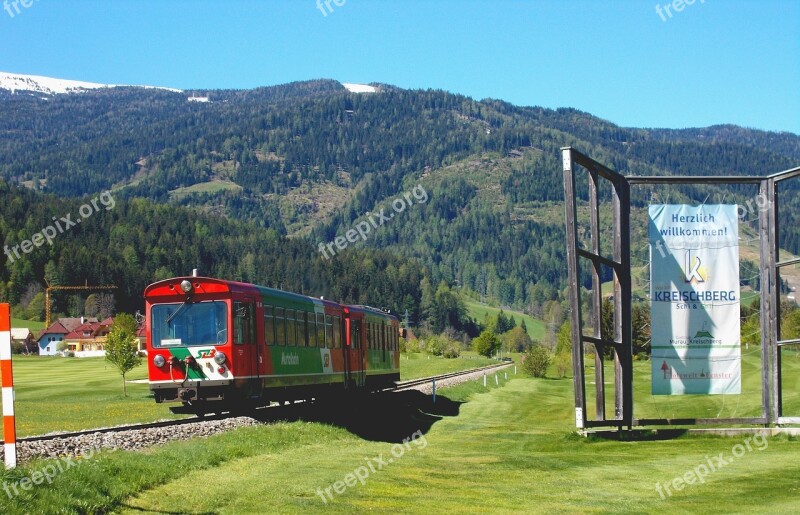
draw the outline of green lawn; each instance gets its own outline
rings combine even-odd
[[[20,437],[42,434],[55,431],[68,431],[131,423],[155,421],[160,419],[177,418],[169,410],[167,404],[156,404],[153,400],[147,384],[127,384],[128,398],[122,396],[121,376],[104,358],[71,358],[15,356],[13,360],[16,400],[17,432]],[[459,359],[446,359],[425,354],[404,354],[401,360],[401,379],[412,379],[483,366],[498,362],[466,350]],[[129,380],[146,379],[147,371],[143,364],[127,374]]]
[[[639,418],[720,418],[761,417],[761,379],[760,348],[755,346],[742,349],[742,386],[740,395],[695,395],[673,396],[651,395],[651,361],[634,361],[634,417]],[[800,353],[786,349],[782,353],[783,405],[785,414],[800,416]],[[594,380],[594,359],[586,358],[585,363],[585,377],[587,392],[587,414],[594,418],[595,411]],[[613,413],[614,406],[613,373],[612,365],[606,363],[605,371],[606,393],[606,413]]]
[[[526,324],[529,336],[533,339],[541,342],[544,338],[546,329],[545,323],[526,314],[517,311],[507,310],[503,309],[504,313],[514,317],[518,326],[523,319]],[[486,315],[494,316],[498,314],[501,309],[467,298],[463,298],[468,312],[469,317],[476,319],[479,323],[483,322]]]
[[[496,364],[497,360],[484,357],[472,351],[462,351],[460,358],[448,359],[436,356],[432,356],[426,353],[405,353],[401,354],[400,366],[401,372],[401,380],[407,380],[425,377],[481,367],[492,364]]]
[[[21,437],[56,431],[68,431],[131,423],[152,421],[176,417],[163,405],[155,404],[146,384],[127,384],[128,398],[123,398],[121,377],[116,369],[102,358],[78,358],[34,357],[14,355],[13,359],[17,434]],[[147,378],[146,366],[142,365],[127,374],[129,380]]]
[[[45,328],[45,323],[38,321],[33,321],[12,317],[11,318],[11,328],[27,328],[34,332],[35,337],[38,331]]]
[[[243,429],[210,438],[168,444],[140,453],[122,452],[104,453],[99,459],[86,461],[56,476],[52,484],[36,486],[13,497],[0,496],[0,511],[7,513],[48,512],[81,513],[111,510],[126,513],[421,513],[687,513],[795,513],[800,486],[796,474],[800,446],[795,438],[779,437],[763,440],[744,436],[727,438],[688,435],[632,441],[575,436],[571,380],[515,378],[506,381],[500,376],[500,385],[484,389],[479,381],[440,391],[436,406],[422,396],[409,395],[386,411],[375,405],[346,415],[370,421],[355,425],[338,416],[300,414],[299,420]],[[0,481],[15,482],[45,465],[39,464],[4,474]],[[675,478],[690,478],[692,484],[676,483]],[[403,446],[402,436],[415,438]]]

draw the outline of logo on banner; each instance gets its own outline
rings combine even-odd
[[[739,289],[739,251],[737,205],[673,205],[658,204],[649,206],[652,395],[714,394],[737,394],[741,392],[741,367]]]
[[[694,256],[692,254],[692,250],[687,250],[685,256],[685,265],[684,270],[685,282],[691,284],[704,283],[705,279],[700,270],[702,262],[698,256]],[[694,257],[694,260],[691,259]]]

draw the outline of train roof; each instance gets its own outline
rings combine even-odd
[[[397,317],[391,313],[378,308],[373,307],[364,305],[344,305],[345,308],[351,311],[358,311],[375,315],[380,316],[386,318],[397,319]]]
[[[197,293],[205,294],[220,293],[241,293],[261,296],[263,301],[271,303],[279,307],[309,311],[339,310],[344,309],[353,312],[359,312],[372,317],[378,317],[385,320],[398,320],[396,316],[381,309],[365,305],[353,305],[341,304],[334,301],[312,297],[282,290],[253,284],[207,277],[182,276],[164,280],[148,285],[145,289],[144,294],[146,298],[181,295],[180,285],[183,280],[191,281]]]
[[[341,309],[341,305],[337,302],[253,284],[206,277],[185,276],[167,279],[152,284],[146,287],[144,293],[145,297],[171,296],[182,293],[179,288],[182,281],[186,280],[191,281],[198,293],[237,293],[254,294],[273,301],[278,301],[282,307],[308,309],[312,307],[325,307],[331,309]]]

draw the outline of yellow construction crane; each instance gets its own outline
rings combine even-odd
[[[49,286],[49,283],[46,289],[46,328],[49,328],[51,324],[51,309],[50,290],[103,290],[116,289],[116,285],[106,285],[92,286],[88,285],[88,279],[83,286]]]

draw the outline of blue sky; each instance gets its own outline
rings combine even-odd
[[[29,0],[16,11],[11,0],[0,0],[0,71],[118,84],[145,84],[185,88],[247,88],[317,78],[331,78],[346,82],[382,82],[408,88],[440,88],[477,98],[495,97],[520,105],[578,108],[624,126],[683,128],[728,123],[768,130],[800,131],[800,0],[680,0],[556,0],[330,0],[330,10],[317,8],[317,0]],[[682,10],[665,6],[684,1]]]

